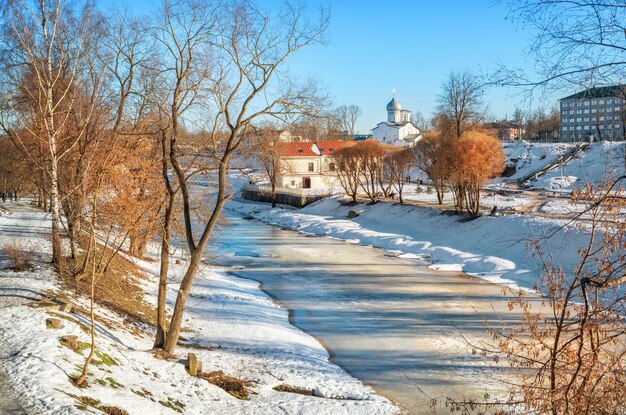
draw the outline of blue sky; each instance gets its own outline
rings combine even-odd
[[[291,64],[291,71],[304,77],[314,77],[326,85],[336,104],[358,104],[364,111],[357,125],[357,132],[366,133],[386,117],[385,106],[390,99],[392,87],[397,90],[397,98],[404,108],[421,111],[427,118],[432,115],[442,83],[451,70],[468,70],[478,73],[492,70],[499,64],[532,70],[532,59],[528,58],[526,50],[532,35],[517,24],[506,20],[507,12],[506,5],[492,0],[447,0],[443,1],[403,0],[327,0],[321,4],[330,5],[331,21],[328,45],[312,47],[297,54]],[[516,106],[528,109],[531,105],[515,90],[494,89],[489,91],[486,98],[492,115],[499,117],[511,116]],[[156,7],[158,0],[114,0],[119,4],[126,4],[139,13],[147,12]],[[550,100],[532,103],[536,106],[550,107],[555,103],[554,98]],[[258,0],[262,4],[275,4],[278,0]],[[310,0],[306,3],[313,7],[320,0]],[[112,2],[103,0],[100,4],[105,7]]]

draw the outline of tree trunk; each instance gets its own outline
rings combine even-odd
[[[57,164],[56,157],[52,157],[50,176],[51,176],[51,192],[50,197],[52,220],[52,261],[54,265],[58,267],[61,263],[61,258],[63,255],[60,234],[60,222],[61,220],[58,187]],[[51,147],[54,145],[52,142]]]
[[[273,183],[271,187],[271,192],[272,208],[275,208],[277,204],[276,201],[276,187],[274,183]]]
[[[146,253],[148,240],[148,230],[144,229],[138,229],[132,233],[129,237],[130,238],[128,251],[130,255],[136,258],[144,258]]]
[[[94,245],[94,255],[92,263],[90,287],[90,321],[91,325],[90,329],[91,343],[90,353],[85,361],[81,374],[75,382],[76,386],[81,386],[85,381],[88,375],[91,362],[95,353],[95,312],[94,314],[95,300],[96,272],[96,258],[97,250],[95,236],[95,224],[97,208],[97,190],[94,194],[94,203],[92,209],[91,234],[90,239],[90,246]],[[86,259],[88,260],[90,253],[88,251]]]
[[[182,321],[187,299],[197,272],[199,268],[202,255],[201,251],[197,250],[190,257],[190,262],[179,288],[173,313],[171,319],[165,342],[164,350],[169,353],[173,354],[179,338],[182,325]]]
[[[174,197],[171,195],[169,196],[165,214],[160,256],[160,268],[157,307],[156,338],[153,347],[163,349],[167,337],[166,318],[166,299],[168,278],[171,232],[172,223],[174,208]]]
[[[94,309],[95,303],[94,299],[95,289],[95,257],[94,262],[92,269],[91,281],[90,304],[90,320],[91,328],[90,326],[91,345],[90,352],[83,366],[82,372],[78,379],[75,381],[75,385],[80,387],[86,380],[89,372],[89,366],[92,360],[95,353],[95,316]]]
[[[175,305],[167,335],[164,348],[166,352],[173,354],[179,338],[186,301],[191,289],[196,276],[203,256],[204,250],[215,226],[222,212],[224,205],[228,198],[226,195],[226,186],[228,178],[227,171],[229,160],[227,155],[220,163],[219,167],[218,190],[216,197],[216,202],[210,218],[205,227],[201,239],[195,248],[191,243],[194,235],[188,234],[192,231],[190,227],[186,226],[186,232],[188,236],[190,254],[190,262],[179,288]],[[182,171],[173,163],[177,160],[173,160],[172,164],[180,180],[182,180]],[[187,197],[184,188],[184,182],[181,186],[183,198]],[[233,131],[233,136],[238,131]],[[185,215],[189,214],[188,210]]]

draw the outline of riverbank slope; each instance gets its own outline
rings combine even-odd
[[[329,361],[328,353],[315,339],[289,324],[287,311],[277,305],[259,289],[258,283],[228,275],[226,270],[207,266],[203,268],[188,302],[183,335],[186,341],[177,350],[177,355],[184,359],[192,351],[203,363],[203,372],[222,370],[226,374],[250,381],[252,393],[248,400],[237,399],[218,387],[186,373],[183,359],[173,362],[156,359],[151,352],[153,328],[130,320],[125,316],[100,306],[96,307],[98,364],[91,365],[88,389],[78,389],[72,385],[70,377],[78,372],[87,353],[85,349],[75,352],[61,345],[59,339],[66,335],[76,335],[81,345],[88,345],[90,339],[85,330],[88,319],[84,313],[89,299],[70,291],[59,281],[50,265],[49,218],[45,213],[25,205],[15,204],[10,207],[13,212],[0,214],[0,228],[4,242],[17,241],[26,249],[34,249],[36,254],[32,271],[16,272],[8,269],[9,261],[5,256],[0,259],[0,356],[7,356],[0,361],[0,368],[6,375],[10,388],[26,411],[33,414],[84,414],[86,409],[99,414],[109,405],[119,409],[115,414],[237,414],[391,414],[398,411],[391,403]],[[74,313],[55,312],[63,324],[61,329],[47,328],[46,319],[53,316],[51,310],[29,307],[28,303],[42,299],[66,296],[76,307]],[[144,301],[154,305],[158,262],[133,260],[144,271],[135,282],[144,290]],[[184,269],[184,257],[178,256],[172,261],[181,263],[172,267],[168,304],[173,304],[177,284]],[[316,396],[307,396],[273,390],[282,383],[312,390]],[[149,256],[156,259],[155,250]]]

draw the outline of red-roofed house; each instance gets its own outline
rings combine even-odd
[[[277,183],[278,187],[291,188],[316,189],[331,189],[339,184],[335,171],[336,165],[334,159],[334,154],[340,149],[346,146],[355,144],[351,141],[346,141],[336,140],[334,141],[296,142],[282,142],[278,144],[280,149],[282,167],[280,176]]]

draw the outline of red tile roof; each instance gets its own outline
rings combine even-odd
[[[282,142],[278,144],[279,147],[283,156],[290,157],[313,157],[322,155],[325,156],[331,155],[345,146],[355,144],[351,141],[337,140],[328,141],[324,140],[319,141],[297,142]],[[319,151],[319,152],[314,151],[315,145]]]

